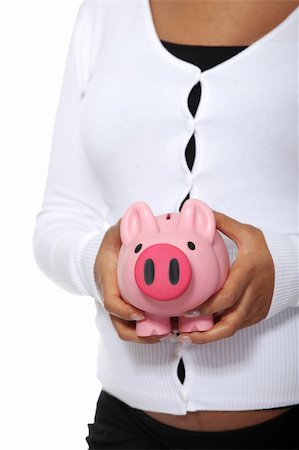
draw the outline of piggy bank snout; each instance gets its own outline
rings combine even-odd
[[[140,290],[146,295],[154,299],[164,301],[171,300],[182,295],[189,285],[191,278],[191,266],[188,258],[182,250],[175,246],[170,244],[156,244],[147,248],[142,252],[137,260],[134,273],[136,282]]]

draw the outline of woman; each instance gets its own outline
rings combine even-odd
[[[298,417],[298,282],[297,277],[298,227],[297,223],[298,205],[296,162],[297,148],[297,54],[298,2],[172,1],[117,1],[85,0],[81,5],[71,39],[55,126],[50,163],[43,205],[38,215],[33,243],[36,260],[47,276],[71,293],[94,296],[97,312],[96,323],[100,333],[98,372],[103,388],[98,401],[94,424],[89,424],[89,448],[298,448],[296,425]],[[135,201],[142,200],[150,205],[155,215],[179,211],[188,196],[204,200],[215,212],[217,227],[224,235],[232,266],[224,288],[195,311],[186,311],[186,315],[218,313],[218,321],[210,331],[177,334],[175,319],[171,336],[136,337],[136,321],[144,319],[143,312],[127,304],[121,299],[116,280],[116,268],[120,244],[119,225],[125,209]]]

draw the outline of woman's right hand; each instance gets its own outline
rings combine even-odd
[[[120,226],[121,218],[119,221],[108,229],[104,237],[98,252],[94,268],[95,278],[101,292],[105,309],[110,315],[113,325],[121,339],[127,341],[131,341],[141,343],[156,343],[166,335],[159,336],[155,335],[147,337],[139,337],[136,333],[136,321],[145,319],[144,312],[127,303],[121,298],[117,281],[117,267],[118,257],[121,245],[120,230]]]

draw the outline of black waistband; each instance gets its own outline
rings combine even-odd
[[[164,424],[154,419],[141,410],[133,408],[110,394],[103,389],[98,400],[95,422],[104,429],[109,426],[110,431],[113,427],[120,433],[121,429],[129,430],[132,435],[136,434],[137,437],[142,435],[145,441],[153,441],[163,443],[161,446],[143,447],[144,448],[214,449],[298,449],[298,427],[299,405],[295,405],[288,411],[270,420],[249,427],[226,431],[210,432],[182,430],[172,426]],[[129,448],[127,447],[111,447],[108,448]]]

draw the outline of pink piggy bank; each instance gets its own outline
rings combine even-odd
[[[117,275],[119,289],[123,300],[137,307],[145,312],[146,319],[136,323],[136,331],[138,336],[145,336],[165,334],[172,331],[170,317],[178,317],[178,328],[181,332],[204,331],[210,329],[214,323],[212,315],[205,315],[192,318],[184,318],[183,313],[201,304],[222,287],[228,275],[229,269],[229,262],[228,253],[223,239],[216,229],[215,217],[211,209],[204,203],[196,199],[188,199],[183,205],[180,213],[171,213],[160,215],[155,217],[147,204],[143,202],[136,202],[127,209],[121,220],[120,227],[121,246],[118,260]]]

